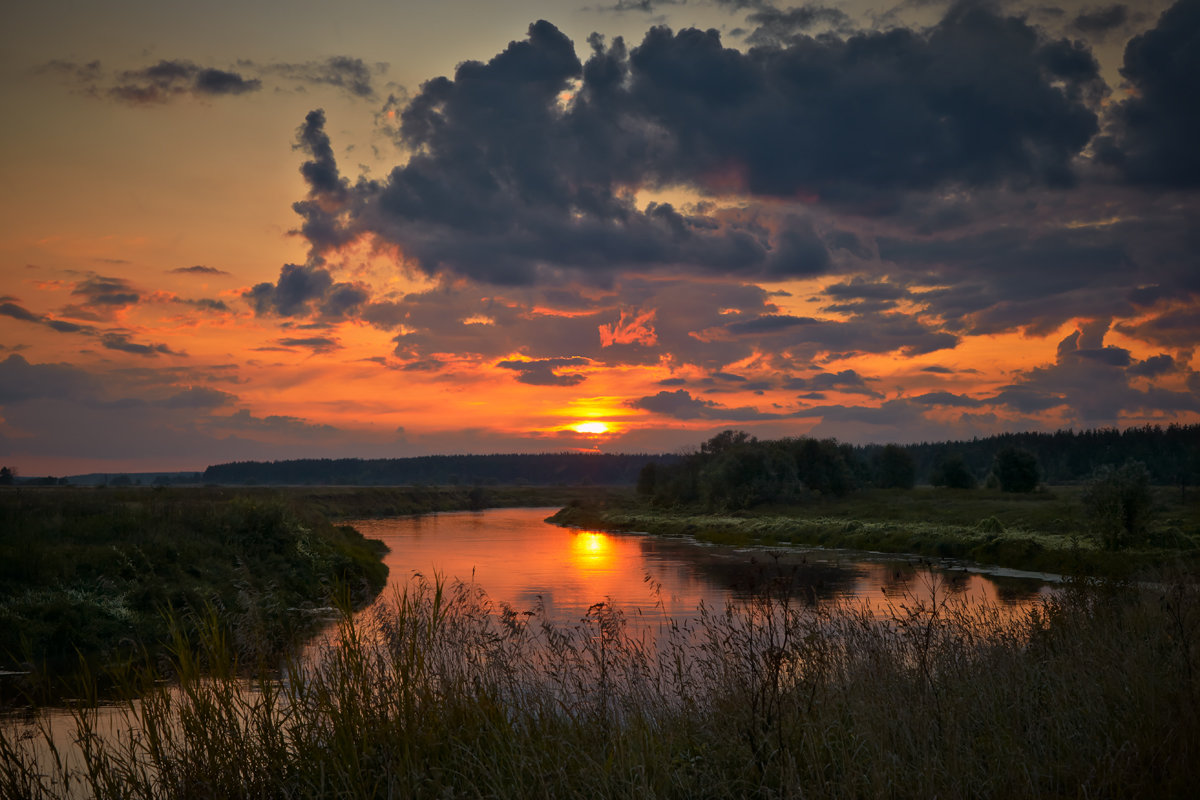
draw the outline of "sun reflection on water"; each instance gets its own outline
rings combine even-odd
[[[604,533],[593,531],[577,531],[574,535],[571,549],[573,562],[580,569],[588,572],[611,571],[614,554],[614,545],[610,536]]]

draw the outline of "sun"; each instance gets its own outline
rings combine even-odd
[[[606,423],[595,421],[587,421],[573,424],[570,429],[582,434],[599,435],[609,432],[609,427]]]

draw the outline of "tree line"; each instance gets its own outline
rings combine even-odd
[[[245,461],[208,466],[201,479],[206,483],[246,485],[513,485],[575,486],[592,485],[632,485],[645,464],[653,460],[672,462],[676,457],[657,455],[574,453],[547,454],[442,455],[389,459],[301,459],[265,462]]]
[[[1041,482],[1103,484],[1118,493],[1153,483],[1189,486],[1200,474],[1200,425],[1151,426],[1124,430],[1007,434],[968,441],[898,445],[894,444],[858,446],[803,437],[761,441],[742,431],[727,430],[700,445],[698,450],[671,463],[650,463],[640,471],[637,487],[640,494],[658,505],[698,505],[711,509],[738,510],[769,503],[791,503],[813,496],[830,495],[839,497],[862,487],[911,488],[918,482],[958,489],[972,489],[981,484],[1011,492],[1032,492]],[[1133,508],[1140,500],[1125,499],[1122,508]]]

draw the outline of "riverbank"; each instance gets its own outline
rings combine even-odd
[[[1174,490],[1156,490],[1150,525],[1140,543],[1118,551],[1106,550],[1086,531],[1079,487],[1056,487],[1030,494],[1015,494],[983,489],[970,491],[926,488],[911,490],[864,489],[842,498],[821,498],[801,505],[769,506],[733,513],[708,513],[696,508],[656,508],[629,492],[594,502],[579,501],[551,516],[550,522],[577,527],[691,537],[701,541],[740,546],[811,546],[909,554],[930,558],[952,558],[1007,568],[1072,575],[1127,576],[1138,570],[1167,566],[1193,568],[1200,563],[1200,501],[1181,502]]]
[[[329,608],[340,603],[360,608],[374,598],[387,580],[381,544],[340,523],[346,520],[485,508],[605,502],[605,489],[553,487],[34,487],[0,488],[0,701],[51,680],[59,684],[82,669],[100,676],[111,666],[147,654],[154,660],[173,639],[172,624],[190,638],[213,617],[229,633],[231,645],[244,663],[276,658],[295,642],[327,621]]]
[[[1194,584],[1165,581],[1154,591],[1127,584],[1073,584],[1027,612],[970,607],[962,597],[898,598],[882,621],[845,606],[808,606],[771,591],[662,630],[657,647],[625,629],[619,610],[598,603],[579,624],[555,627],[536,617],[500,613],[476,584],[445,585],[418,580],[380,613],[346,618],[319,667],[290,669],[287,681],[236,678],[219,646],[201,651],[217,669],[203,673],[180,663],[178,684],[150,686],[141,701],[113,709],[112,727],[145,734],[107,737],[91,710],[74,711],[62,740],[82,743],[75,761],[43,757],[54,734],[36,717],[0,729],[0,797],[73,797],[372,798],[381,796],[531,798],[1183,797],[1200,778],[1200,687],[1192,677],[1200,666],[1200,601]]]
[[[215,619],[244,663],[273,658],[320,623],[321,611],[339,602],[358,606],[370,601],[387,581],[382,544],[334,522],[299,495],[207,489],[128,489],[25,488],[0,491],[0,671],[10,673],[1,687],[8,695],[34,690],[51,694],[69,689],[54,686],[83,671],[97,676],[130,659],[158,659],[177,633],[189,635]]]

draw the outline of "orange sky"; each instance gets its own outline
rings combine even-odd
[[[1195,124],[1163,98],[1196,76],[1153,73],[1135,60],[1139,40],[1168,51],[1198,23],[1184,0],[1102,18],[1084,3],[1051,17],[1032,4],[999,12],[846,3],[811,20],[707,4],[567,8],[558,3],[347,4],[332,21],[282,3],[172,10],[128,1],[64,14],[57,1],[4,12],[0,82],[10,122],[0,132],[4,214],[0,215],[0,461],[26,475],[198,469],[228,460],[582,449],[670,453],[732,426],[763,436],[813,435],[857,442],[966,438],[1003,431],[1200,421],[1200,281],[1194,255],[1200,169],[1169,147]],[[886,27],[911,31],[886,71],[868,70],[844,43],[868,40]],[[823,64],[802,82],[788,63]],[[970,59],[974,50],[1007,69],[990,71]],[[943,75],[962,76],[956,94],[944,94]],[[604,84],[602,67],[624,74],[623,82]]]

